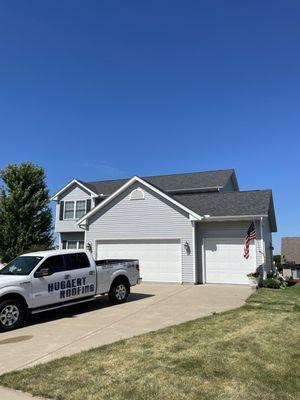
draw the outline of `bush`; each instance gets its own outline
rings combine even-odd
[[[258,278],[259,276],[259,272],[255,271],[257,272],[251,272],[247,274],[247,277],[252,278]]]
[[[286,287],[286,283],[282,280],[278,278],[268,278],[263,281],[263,287],[275,289],[279,289],[284,288]]]

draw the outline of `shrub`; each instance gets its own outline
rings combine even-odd
[[[263,286],[267,288],[277,289],[284,288],[286,287],[286,283],[282,280],[278,278],[268,278],[263,281]]]
[[[259,276],[259,272],[255,271],[257,272],[251,272],[247,274],[247,277],[252,278],[253,277],[254,278],[258,278]]]

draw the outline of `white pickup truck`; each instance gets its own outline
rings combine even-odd
[[[18,328],[28,315],[79,303],[89,301],[98,295],[107,294],[112,302],[118,304],[126,301],[129,294],[131,286],[141,283],[138,260],[105,260],[95,261],[89,251],[79,250],[57,250],[31,253],[19,256],[0,270],[0,331],[9,331]]]

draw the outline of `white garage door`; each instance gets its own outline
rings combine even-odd
[[[181,247],[180,240],[152,240],[139,240],[97,241],[97,259],[118,259],[122,258],[133,259],[139,259],[140,265],[141,276],[144,281],[169,282],[181,282]]]
[[[248,284],[249,282],[247,277],[247,273],[255,271],[255,247],[252,243],[250,246],[250,255],[248,261],[243,257],[244,239],[242,238],[222,238],[218,239],[214,238],[206,238],[204,241],[205,259],[206,281],[208,283],[217,283]]]

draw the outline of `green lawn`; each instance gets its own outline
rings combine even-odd
[[[290,305],[299,305],[300,301],[300,284],[297,284],[285,290],[274,290],[262,288],[252,295],[247,301],[248,304],[253,303],[263,303],[265,307],[265,305],[277,305],[281,306]]]
[[[299,399],[300,387],[300,333],[300,315],[299,311],[300,297],[300,284],[285,290],[261,289],[252,295],[245,306],[236,310],[219,314],[112,344],[18,372],[7,374],[0,377],[0,384],[50,398],[62,400],[130,400],[161,400],[228,400],[246,400],[250,399],[271,400]]]

